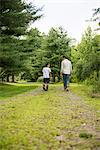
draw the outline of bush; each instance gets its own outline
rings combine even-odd
[[[43,82],[43,76],[39,76],[41,77],[38,77],[37,82]]]
[[[75,74],[72,74],[70,80],[70,82],[75,83],[79,82],[78,81],[77,78]]]
[[[95,93],[100,92],[100,75],[98,79],[97,77],[97,73],[95,71],[90,77],[85,80],[85,84],[89,85],[91,87],[90,90],[91,88],[91,93]]]

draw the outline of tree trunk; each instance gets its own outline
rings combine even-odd
[[[4,79],[2,76],[2,81],[3,83]]]
[[[100,73],[99,64],[96,69],[96,77],[98,81],[100,77]]]
[[[9,73],[7,76],[7,82],[9,82]]]
[[[99,80],[100,71],[98,69],[97,72],[97,80]]]
[[[52,81],[55,82],[55,73],[53,71],[52,76]]]
[[[58,82],[60,82],[60,70],[58,73]]]
[[[15,82],[15,78],[13,74],[12,77],[12,82]]]
[[[60,82],[61,77],[60,76],[61,64],[61,60],[59,60],[58,64],[59,68],[58,75],[58,82]]]

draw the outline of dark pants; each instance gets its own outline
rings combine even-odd
[[[63,74],[63,78],[64,88],[65,90],[67,88],[69,83],[69,79],[70,75],[68,74]]]
[[[45,83],[49,83],[50,79],[51,78],[44,78],[43,81]]]

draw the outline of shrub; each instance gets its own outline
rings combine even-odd
[[[43,76],[39,76],[41,77],[38,77],[37,82],[43,82]]]
[[[85,80],[85,84],[89,85],[91,87],[90,90],[91,93],[95,93],[100,92],[100,76],[98,79],[97,77],[97,73],[95,71],[90,77]]]

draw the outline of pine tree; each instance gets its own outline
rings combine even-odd
[[[38,9],[34,6],[31,5],[33,4],[25,4],[27,3],[20,1],[22,0],[13,0],[15,1],[9,0],[0,0],[0,32],[1,30],[0,35],[0,66],[1,76],[7,76],[7,80],[9,81],[9,75],[13,75],[12,76],[14,82],[14,76],[17,72],[17,74],[24,69],[23,65],[23,61],[26,60],[24,49],[25,49],[24,42],[20,42],[21,39],[20,38],[21,36],[26,34],[27,29],[31,21],[32,24],[33,22],[41,17],[41,15],[37,15],[38,11],[40,11],[40,9]]]

